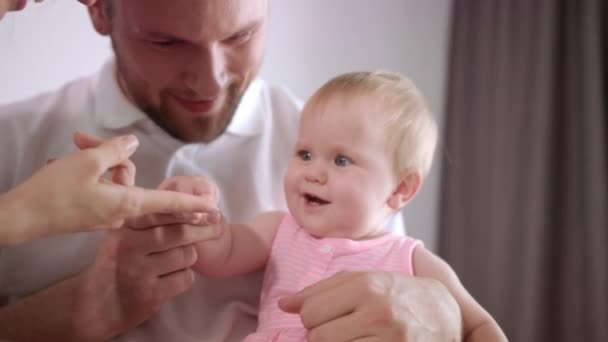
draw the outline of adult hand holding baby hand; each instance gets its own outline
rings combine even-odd
[[[79,279],[79,296],[77,302],[79,336],[84,340],[107,340],[146,321],[166,301],[188,290],[194,284],[194,274],[190,268],[197,261],[197,255],[194,245],[198,242],[216,238],[219,232],[219,225],[213,225],[221,219],[218,211],[214,210],[194,214],[190,212],[146,215],[126,219],[123,229],[110,231],[102,242],[94,263]],[[213,183],[202,177],[171,177],[161,184],[158,191],[168,192],[182,196],[195,196],[203,200],[214,208],[220,195]]]

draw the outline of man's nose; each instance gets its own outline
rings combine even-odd
[[[210,47],[198,48],[193,52],[190,65],[185,66],[184,79],[186,86],[194,91],[198,94],[204,96],[213,97],[217,96],[225,85],[226,81],[225,58],[221,47],[212,44]]]

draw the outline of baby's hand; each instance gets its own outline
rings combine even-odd
[[[217,186],[210,178],[201,176],[175,176],[165,179],[158,187],[159,190],[166,190],[179,192],[205,197],[207,197],[212,203],[219,204],[219,190]],[[184,212],[180,218],[185,222],[188,222],[194,224],[215,224],[219,219],[219,211],[217,217],[210,218],[209,215],[201,213],[192,213]]]
[[[165,179],[159,186],[158,190],[169,190],[201,196],[208,196],[215,204],[219,203],[219,190],[217,186],[210,178],[199,176],[176,176]]]
[[[221,221],[221,215],[219,211],[212,213],[190,212],[184,212],[176,214],[162,214],[146,215],[127,220],[126,227],[134,229],[145,229],[158,226],[177,224],[186,224],[202,226],[213,225]],[[209,198],[215,204],[219,203],[219,190],[216,184],[210,178],[199,176],[176,176],[165,179],[158,187],[159,190],[166,190],[180,192]]]

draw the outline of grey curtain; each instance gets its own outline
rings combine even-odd
[[[608,341],[608,154],[606,102],[607,96],[607,0],[454,0],[448,94],[440,226],[440,253],[454,268],[467,288],[497,320],[512,341]]]

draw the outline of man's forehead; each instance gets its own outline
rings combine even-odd
[[[213,39],[232,34],[237,31],[265,20],[268,12],[266,0],[132,0],[127,1],[115,1],[115,6],[119,5],[123,21],[130,32],[159,35],[174,35],[186,38],[199,39]]]

